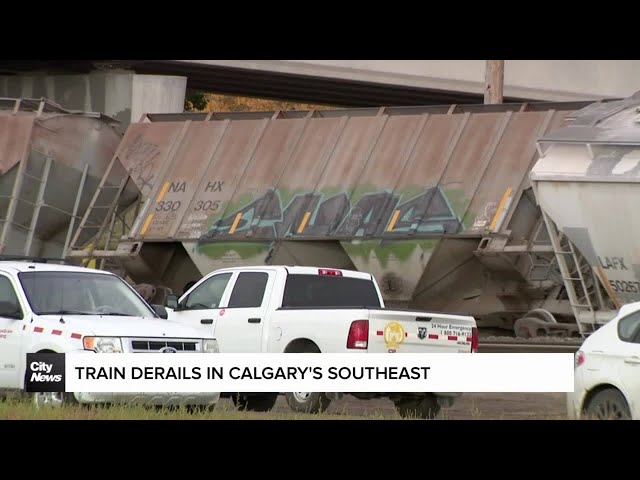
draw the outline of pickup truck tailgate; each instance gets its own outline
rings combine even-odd
[[[400,311],[390,310],[369,310],[369,340],[368,351],[374,353],[388,352],[393,353],[472,353],[472,343],[477,344],[477,334],[475,318],[466,316],[439,314],[430,314],[423,312]]]

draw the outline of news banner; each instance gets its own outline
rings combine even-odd
[[[480,355],[462,355],[454,353],[407,353],[395,355],[373,353],[364,355],[333,353],[318,354],[308,353],[287,354],[281,353],[206,353],[194,355],[159,355],[155,353],[109,353],[101,354],[76,352],[63,354],[51,353],[27,354],[26,390],[45,392],[83,392],[92,393],[113,392],[292,392],[296,391],[353,392],[572,392],[574,387],[574,359],[571,353],[487,353]]]

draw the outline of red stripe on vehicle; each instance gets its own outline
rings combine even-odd
[[[71,336],[71,338],[77,339],[81,339],[81,334],[76,333],[72,333]]]
[[[44,327],[34,327],[34,332],[41,333],[42,333],[44,329],[42,328]]]
[[[52,334],[55,335],[61,335],[62,333],[62,331],[60,330],[54,330],[56,329],[52,330]]]
[[[457,340],[458,337],[456,336],[448,336],[448,340],[454,341]]]
[[[472,338],[471,337],[467,337],[466,340],[468,342],[472,342]]]
[[[376,332],[377,336],[383,336],[384,332],[383,334],[383,331],[378,331]]]
[[[439,335],[437,334],[429,334],[428,337],[430,339],[438,339],[439,337]]]

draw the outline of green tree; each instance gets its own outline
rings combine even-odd
[[[189,112],[194,111],[202,111],[207,107],[208,101],[206,93],[199,91],[188,91],[185,97],[185,101],[184,110]]]

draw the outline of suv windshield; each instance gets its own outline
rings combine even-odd
[[[32,310],[39,315],[53,314],[104,315],[117,315],[154,317],[155,313],[149,308],[123,280],[116,276],[98,273],[65,271],[34,271],[18,273],[18,275]]]

